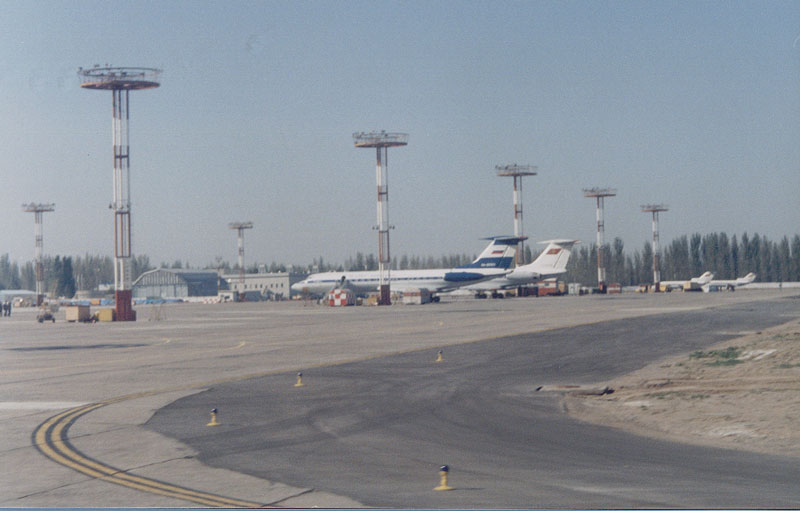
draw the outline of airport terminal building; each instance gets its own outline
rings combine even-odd
[[[221,277],[227,286],[227,290],[238,293],[241,296],[253,296],[257,294],[264,298],[289,298],[290,294],[290,277],[289,273],[283,272],[275,273],[245,273],[242,277],[238,274],[226,274]]]

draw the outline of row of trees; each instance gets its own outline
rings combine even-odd
[[[82,257],[60,256],[44,256],[42,261],[44,274],[44,292],[49,295],[70,297],[74,295],[77,290],[86,290],[97,289],[100,285],[113,283],[114,279],[113,258],[109,256],[87,255]],[[36,290],[34,262],[27,262],[21,266],[16,263],[10,261],[8,254],[0,255],[0,289],[19,289]],[[147,256],[143,255],[132,258],[132,271],[135,278],[143,272],[153,268]]]
[[[451,268],[468,264],[476,259],[477,255],[461,254],[443,255],[439,257],[430,256],[404,255],[392,258],[391,270],[443,268]],[[315,259],[311,265],[303,267],[292,267],[307,272],[342,271],[378,270],[378,261],[374,254],[365,255],[358,251],[355,257],[350,257],[342,264],[332,264],[325,262],[322,257]],[[526,263],[532,261],[533,256],[530,247],[526,245],[524,249],[524,256],[523,261]]]
[[[711,271],[717,279],[734,279],[750,272],[757,274],[757,281],[772,282],[800,281],[800,235],[795,235],[791,240],[785,236],[779,242],[773,242],[765,236],[743,234],[739,240],[735,234],[730,238],[724,233],[712,233],[704,236],[697,234],[677,238],[661,249],[660,266],[662,280],[681,280],[698,276],[705,271]],[[618,238],[604,247],[607,282],[615,282],[625,285],[653,282],[653,253],[651,243],[647,242],[632,254],[626,254],[622,240]],[[565,280],[587,283],[597,282],[597,244],[576,248],[570,260]]]
[[[800,281],[800,235],[774,242],[765,236],[744,234],[739,238],[735,235],[730,238],[724,232],[704,235],[696,234],[676,238],[661,249],[660,262],[662,280],[680,280],[699,275],[705,271],[712,271],[717,279],[734,279],[749,272],[757,273],[757,281]],[[76,290],[90,290],[114,281],[113,259],[109,256],[86,255],[77,257],[47,256],[43,258],[45,281],[45,292],[54,296],[72,296]],[[652,245],[647,241],[640,250],[628,254],[621,239],[617,238],[604,247],[607,281],[628,285],[652,282]],[[300,272],[374,270],[379,267],[375,255],[358,253],[341,264],[329,264],[320,257],[310,265],[252,264],[245,269],[249,273],[264,271],[277,272],[289,269]],[[573,252],[564,280],[589,284],[597,281],[597,252],[595,244],[577,246]],[[32,261],[20,266],[6,255],[0,255],[0,289],[35,289],[35,271]],[[448,268],[467,264],[477,257],[464,254],[452,254],[439,257],[403,255],[392,260],[392,269]],[[133,279],[154,267],[146,254],[132,258]],[[238,272],[238,265],[232,266],[218,257],[203,268],[230,273]],[[160,267],[177,268],[189,268],[189,264],[179,260],[170,264],[162,263]],[[524,261],[529,262],[536,256],[526,244]]]

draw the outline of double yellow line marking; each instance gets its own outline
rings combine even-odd
[[[131,488],[169,497],[190,501],[210,507],[262,508],[264,504],[234,499],[181,487],[153,479],[134,475],[94,460],[85,456],[72,446],[68,439],[69,428],[80,417],[109,403],[97,403],[77,407],[55,415],[38,426],[33,433],[33,444],[43,454],[54,461],[91,477]]]
[[[156,395],[171,391],[185,390],[285,373],[286,369],[242,375],[167,389],[149,391],[113,398],[103,402],[76,407],[55,415],[38,426],[32,434],[32,443],[43,455],[60,464],[94,478],[146,492],[189,501],[212,507],[262,508],[272,506],[259,503],[230,498],[199,491],[128,473],[120,469],[99,462],[84,455],[72,446],[68,438],[68,432],[71,425],[81,417],[101,407],[128,400]],[[306,366],[306,368],[319,368],[369,360],[384,357],[388,355],[380,353],[351,359]],[[405,354],[424,351],[432,348],[425,347],[402,351],[392,354]],[[249,343],[241,341],[237,346],[227,349],[239,349]],[[470,341],[462,344],[467,344],[479,341]],[[166,339],[166,345],[171,340]]]

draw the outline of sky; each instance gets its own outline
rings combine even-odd
[[[22,211],[22,203],[55,203],[55,211],[44,215],[44,253],[52,255],[113,254],[111,92],[80,89],[77,69],[101,65],[162,68],[160,88],[130,93],[130,153],[133,253],[148,255],[154,264],[179,260],[201,267],[219,258],[236,263],[238,242],[229,222],[252,221],[255,227],[245,233],[246,262],[308,264],[320,256],[330,263],[377,251],[375,150],[354,148],[352,133],[372,130],[409,133],[408,146],[389,149],[389,216],[392,256],[479,253],[485,236],[513,233],[512,178],[496,176],[496,165],[535,165],[539,174],[523,179],[524,233],[533,241],[572,237],[590,245],[596,238],[595,201],[582,195],[585,187],[615,188],[618,194],[605,200],[605,240],[621,237],[628,251],[639,250],[651,239],[651,218],[639,206],[657,202],[670,208],[660,216],[661,243],[695,232],[760,233],[775,241],[800,233],[800,3],[793,1],[698,2],[688,1],[168,1],[0,1],[0,252],[21,263],[34,259],[34,215]]]

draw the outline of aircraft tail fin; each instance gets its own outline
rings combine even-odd
[[[738,279],[737,280],[737,285],[743,285],[751,283],[755,280],[756,276],[756,274],[752,272],[751,272],[746,275],[745,276]]]
[[[486,238],[492,241],[475,260],[470,264],[459,266],[459,268],[497,268],[508,269],[514,261],[517,245],[519,241],[526,239],[525,237],[501,236]]]
[[[695,279],[697,284],[704,285],[712,281],[714,276],[714,274],[709,271],[707,271]]]
[[[539,242],[548,244],[545,248],[534,261],[519,268],[541,275],[550,275],[564,273],[571,253],[572,248],[575,244],[580,243],[579,240],[558,239]]]

